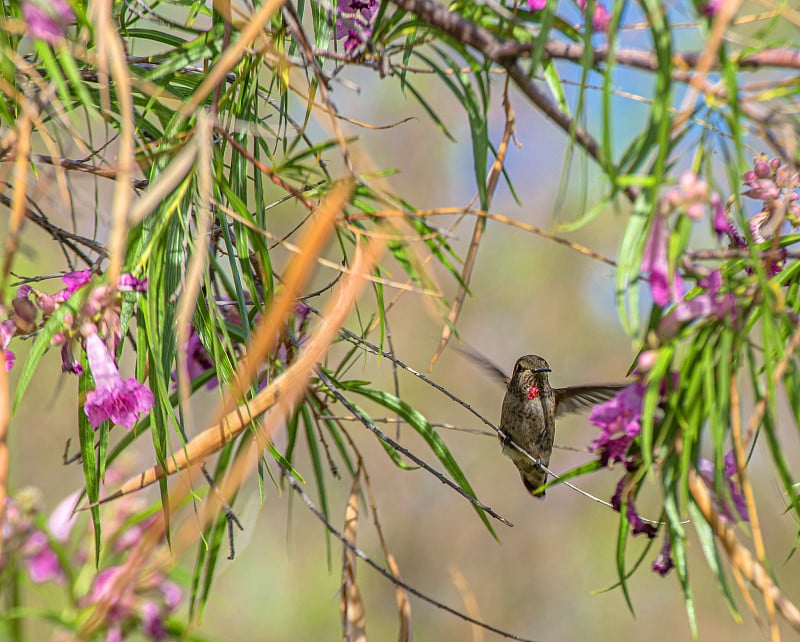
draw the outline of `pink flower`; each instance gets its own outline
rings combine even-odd
[[[604,403],[594,406],[589,417],[589,422],[602,430],[601,434],[591,443],[590,450],[599,453],[601,462],[605,465],[616,462],[625,462],[628,450],[633,441],[641,432],[641,423],[642,399],[645,388],[642,383],[634,383],[622,389],[611,399]]]
[[[593,30],[596,32],[606,33],[608,29],[612,17],[603,4],[597,3],[592,19]]]
[[[666,316],[661,319],[658,329],[658,334],[662,337],[671,337],[676,333],[680,324],[703,318],[721,319],[730,314],[735,314],[735,296],[731,293],[721,294],[722,276],[720,270],[714,270],[708,276],[698,280],[698,284],[703,291],[689,300],[685,299],[681,288],[676,288],[675,297],[677,302],[673,310]]]
[[[156,574],[145,584],[136,586],[132,582],[122,586],[114,586],[116,579],[124,570],[124,566],[112,566],[98,573],[89,594],[80,601],[83,607],[103,601],[112,604],[105,621],[109,626],[106,639],[117,640],[117,631],[126,630],[131,626],[139,624],[142,632],[155,642],[165,640],[167,633],[164,622],[167,616],[176,609],[182,597],[182,592],[178,586],[160,574]],[[115,594],[111,594],[112,588],[117,590]]]
[[[86,284],[91,280],[91,270],[86,269],[84,270],[71,272],[66,274],[62,277],[62,280],[66,286],[65,291],[70,295]]]
[[[711,0],[704,2],[700,5],[700,12],[705,16],[710,17],[714,17],[718,11],[721,5],[722,0]]]
[[[10,371],[14,365],[15,355],[12,351],[8,350],[7,347],[14,336],[17,330],[16,324],[10,319],[0,323],[0,347],[3,351],[6,371]]]
[[[644,521],[636,510],[634,501],[632,496],[629,496],[626,509],[626,518],[633,528],[632,535],[636,535],[644,533],[651,539],[655,536],[657,530],[655,526]],[[622,503],[622,497],[623,491],[628,481],[629,474],[627,471],[618,483],[614,494],[611,499],[611,503],[612,507],[615,511],[620,512]]]
[[[649,278],[652,297],[654,302],[661,307],[666,306],[670,300],[667,245],[667,227],[665,217],[656,212],[644,252],[641,269],[643,273],[649,274]]]
[[[54,539],[63,542],[67,541],[70,533],[77,520],[78,516],[74,511],[82,495],[81,491],[75,491],[63,499],[52,512],[48,520],[48,528]]]
[[[148,278],[139,279],[128,273],[123,273],[119,278],[117,283],[119,291],[128,292],[146,292],[148,285]]]
[[[660,553],[652,564],[652,570],[663,577],[674,567],[674,562],[671,556],[671,539],[668,533],[664,536],[664,542]]]
[[[354,50],[360,45],[367,42],[372,34],[374,19],[379,7],[379,0],[339,0],[337,9],[336,32],[336,39],[346,38],[344,46],[346,53]]]
[[[58,557],[45,534],[40,531],[36,531],[29,536],[23,547],[24,562],[32,583],[43,583],[49,581],[62,581],[65,576]]]
[[[51,44],[55,44],[64,36],[67,26],[75,22],[75,14],[67,0],[27,0],[22,3],[21,9],[23,18],[27,25],[32,38],[42,40]]]
[[[749,515],[743,493],[734,479],[738,472],[733,450],[726,452],[723,461],[725,466],[723,476],[727,480],[729,495],[742,521],[749,521]],[[714,463],[704,457],[700,457],[697,466],[698,472],[710,490],[714,489],[715,478]],[[733,513],[725,500],[715,495],[715,501],[722,515],[727,518],[736,521]]]
[[[529,7],[531,11],[539,11],[545,9],[547,4],[547,0],[528,0]]]
[[[606,32],[611,20],[611,15],[602,3],[596,1],[592,20],[592,24],[594,32]],[[587,5],[588,4],[587,0],[577,0],[577,4],[581,10],[586,11]]]
[[[95,381],[96,389],[88,393],[84,409],[91,424],[95,429],[106,420],[111,420],[115,424],[121,424],[130,430],[138,418],[138,413],[148,413],[154,404],[154,396],[150,389],[133,378],[122,380],[116,365],[102,340],[97,334],[93,333],[86,337],[86,351],[91,371]]]
[[[194,379],[214,367],[213,360],[205,348],[195,328],[193,326],[186,346],[187,360],[187,367],[189,378]],[[218,385],[217,377],[212,377],[206,384],[206,389],[212,389]]]

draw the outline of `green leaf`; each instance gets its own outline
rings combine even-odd
[[[421,413],[389,392],[358,386],[353,391],[368,398],[402,417],[412,428],[420,434],[459,487],[473,498],[477,498],[475,493],[463,472],[440,436]],[[489,531],[496,536],[485,512],[479,507],[472,505]],[[341,386],[346,389],[346,382],[340,382]]]

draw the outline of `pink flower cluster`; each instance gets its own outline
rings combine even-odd
[[[120,340],[119,292],[146,292],[147,280],[141,280],[129,274],[122,274],[115,289],[106,284],[97,285],[85,294],[82,305],[77,315],[67,312],[62,316],[63,328],[52,336],[52,344],[62,346],[62,371],[80,375],[84,369],[73,357],[74,346],[82,337],[90,369],[95,381],[95,390],[88,393],[84,409],[92,427],[97,428],[106,420],[131,428],[141,413],[147,413],[154,404],[153,392],[134,378],[122,380],[112,353]],[[6,347],[15,335],[29,335],[44,328],[45,324],[67,301],[91,282],[92,275],[89,269],[66,274],[62,278],[65,287],[53,295],[26,285],[20,287],[8,313],[8,319],[0,324],[0,346],[4,349],[6,369],[13,367],[14,355]]]
[[[294,315],[294,323],[290,325],[290,330],[293,336],[282,336],[274,357],[285,364],[291,361],[295,350],[295,343],[300,344],[304,341],[310,310],[306,305],[299,303],[295,306]],[[198,377],[214,367],[214,361],[203,344],[199,335],[193,326],[186,346],[187,358],[187,368],[190,379]],[[227,306],[223,312],[226,321],[233,326],[241,327],[242,322],[238,309],[234,306]],[[218,385],[217,377],[213,377],[206,383],[206,388],[210,389]],[[258,376],[260,380],[263,374]],[[174,372],[173,378],[177,377]]]
[[[379,0],[339,0],[337,7],[336,32],[336,39],[346,38],[344,48],[346,52],[351,53],[359,47],[369,41],[373,31],[375,17],[379,7]]]
[[[101,601],[112,605],[104,622],[105,641],[120,641],[130,634],[139,633],[137,639],[144,637],[155,642],[167,639],[166,619],[180,606],[183,596],[181,587],[162,573],[155,572],[135,584],[122,582],[125,557],[141,538],[143,531],[154,518],[142,518],[145,502],[137,497],[127,497],[111,504],[103,522],[104,559],[112,564],[97,572],[87,591],[82,578],[94,568],[94,556],[90,549],[93,539],[87,514],[82,518],[73,511],[81,496],[79,492],[71,493],[53,510],[44,528],[38,527],[41,504],[40,493],[33,489],[27,489],[6,500],[5,510],[0,513],[0,523],[4,542],[3,555],[0,559],[0,572],[21,568],[33,584],[55,583],[69,588],[65,592],[73,609],[89,607]],[[112,469],[107,472],[107,482],[118,483],[122,477],[121,472]]]
[[[23,0],[21,7],[22,15],[32,38],[44,41],[51,44],[55,44],[64,37],[67,26],[74,23],[76,18],[72,8],[67,0]]]
[[[720,197],[711,193],[705,181],[698,178],[693,172],[687,171],[681,176],[678,187],[668,191],[655,214],[642,259],[641,271],[648,276],[653,303],[663,308],[673,306],[669,313],[663,317],[657,331],[662,338],[672,338],[682,324],[702,319],[721,319],[734,312],[735,300],[733,294],[724,292],[722,273],[718,270],[711,271],[696,280],[699,291],[695,290],[687,295],[681,276],[676,269],[670,269],[668,253],[669,236],[668,215],[675,210],[695,220],[703,216],[707,207],[711,207],[716,225],[720,212],[724,213]]]
[[[644,393],[644,384],[637,382],[622,389],[609,401],[594,406],[589,417],[589,422],[595,426],[601,429],[601,434],[590,444],[590,450],[598,454],[600,461],[604,466],[618,462],[627,464],[631,461],[628,455],[629,448],[641,431],[642,398]]]

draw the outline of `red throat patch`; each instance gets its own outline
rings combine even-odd
[[[532,399],[540,396],[540,391],[539,387],[533,386],[532,385],[529,389],[528,394],[528,399],[530,400]]]

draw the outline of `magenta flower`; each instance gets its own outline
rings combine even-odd
[[[59,558],[53,549],[46,535],[41,531],[35,531],[28,538],[22,548],[22,553],[24,557],[24,563],[31,581],[38,584],[50,581],[61,582],[65,577]]]
[[[84,270],[71,272],[66,274],[62,277],[62,280],[66,286],[65,291],[70,295],[86,284],[91,280],[91,270],[86,269]]]
[[[594,32],[599,32],[606,33],[611,20],[611,15],[603,4],[599,2],[596,2],[592,19],[592,24]],[[582,11],[586,11],[588,3],[587,0],[577,0],[577,4]]]
[[[674,309],[665,317],[661,320],[658,330],[659,335],[663,337],[670,337],[674,335],[680,324],[699,319],[721,319],[730,314],[735,314],[735,296],[730,293],[721,295],[722,276],[720,270],[714,270],[706,277],[699,279],[698,284],[704,291],[689,300],[684,299],[682,292],[676,292],[680,297]]]
[[[102,340],[97,334],[93,333],[86,337],[86,351],[90,369],[95,381],[96,389],[88,393],[84,409],[91,425],[95,428],[108,419],[115,424],[123,425],[130,430],[138,418],[138,413],[148,413],[154,404],[154,396],[150,389],[133,378],[123,380],[113,359]]]
[[[738,469],[735,458],[735,453],[731,450],[724,456],[725,468],[725,476],[728,481],[728,486],[730,495],[736,509],[743,521],[749,522],[749,516],[744,495],[734,480],[734,477],[738,474]]]
[[[643,384],[637,382],[623,388],[609,401],[594,406],[589,417],[590,423],[600,428],[602,432],[591,444],[590,449],[599,454],[601,462],[605,465],[617,462],[626,463],[626,456],[632,442],[641,433],[641,425],[642,399],[645,388]]]
[[[119,291],[128,292],[140,292],[138,293],[146,292],[148,285],[148,278],[139,279],[128,273],[123,273],[119,278],[117,283]]]
[[[194,327],[192,327],[186,348],[187,356],[187,370],[190,379],[194,379],[214,367],[214,363],[211,357],[205,348],[199,336]],[[216,377],[212,377],[206,384],[206,389],[212,389],[218,385],[218,381]]]
[[[135,586],[132,582],[122,586],[114,586],[116,579],[123,571],[124,566],[112,566],[97,574],[90,592],[81,602],[83,607],[102,601],[112,603],[106,619],[109,628],[106,639],[122,639],[114,636],[133,625],[140,624],[142,632],[154,642],[165,640],[167,631],[164,623],[168,615],[176,609],[182,598],[182,592],[178,586],[160,574],[151,577],[146,585]],[[116,589],[116,593],[111,594],[112,589]]]
[[[42,40],[50,44],[55,44],[64,37],[67,26],[75,22],[75,15],[71,6],[66,0],[24,0],[21,6],[22,16],[28,27],[29,32],[32,38]]]
[[[612,17],[603,4],[596,4],[594,13],[592,19],[593,31],[601,33],[606,33],[608,29]]]
[[[539,11],[545,9],[547,4],[547,0],[528,0],[529,7],[531,11]]]
[[[653,524],[647,523],[643,520],[636,510],[634,502],[632,498],[630,498],[627,503],[626,516],[627,520],[633,527],[632,535],[645,534],[651,539],[655,537],[657,529]]]
[[[10,319],[0,323],[0,349],[2,349],[4,358],[6,371],[10,371],[14,364],[15,358],[15,354],[7,348],[11,340],[15,336],[17,329],[16,324]]]
[[[669,269],[667,247],[667,231],[666,218],[657,213],[654,218],[647,243],[645,247],[641,266],[642,272],[648,274],[653,301],[661,307],[665,307],[670,301],[669,278]]]
[[[718,11],[721,5],[722,0],[709,0],[709,1],[701,3],[700,7],[700,11],[704,16],[709,17],[714,17]]]
[[[750,521],[744,496],[735,480],[738,471],[734,453],[731,449],[724,457],[724,476],[728,483],[728,489],[731,500],[742,521]],[[708,487],[713,491],[714,485],[714,463],[704,457],[700,457],[697,466],[697,471]],[[736,521],[733,513],[725,500],[715,496],[715,500],[721,514],[731,520]]]
[[[664,535],[664,542],[661,550],[658,556],[652,563],[652,570],[664,577],[674,566],[674,562],[671,556],[671,539],[668,532]]]
[[[372,34],[375,16],[379,7],[379,0],[339,0],[337,9],[336,32],[336,39],[346,38],[344,48],[347,53],[352,52],[359,46],[368,41]]]
[[[629,496],[626,509],[626,518],[633,528],[632,534],[635,535],[646,533],[651,540],[655,535],[657,531],[655,526],[644,521],[636,510],[632,495]],[[619,513],[622,505],[622,497],[623,491],[628,480],[628,472],[626,472],[618,483],[614,494],[611,499],[612,508]]]

